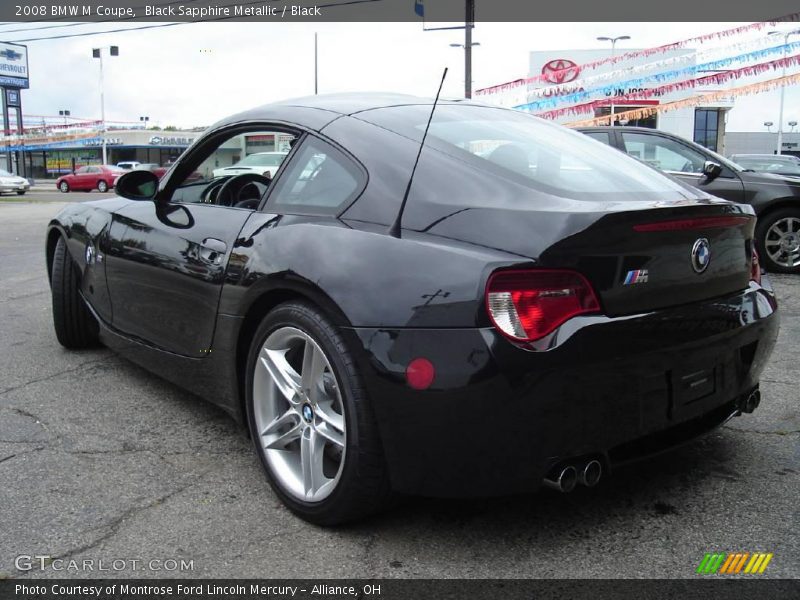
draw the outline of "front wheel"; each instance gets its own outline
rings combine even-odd
[[[71,349],[80,349],[92,347],[98,345],[98,324],[87,307],[79,291],[79,278],[76,265],[67,250],[64,238],[59,238],[52,261],[51,282],[53,321],[57,339],[62,346]]]
[[[383,507],[391,495],[382,449],[367,393],[362,384],[353,358],[337,330],[315,306],[301,302],[290,302],[279,306],[267,315],[256,332],[248,358],[246,397],[249,429],[258,454],[272,488],[287,506],[304,520],[323,525],[333,525],[367,516]]]
[[[98,183],[97,188],[99,192],[104,193],[108,191],[108,185],[105,181],[101,180]]]
[[[26,191],[22,190],[18,191],[15,193],[19,196],[21,196],[25,195]]]
[[[62,181],[59,185],[59,190],[63,193],[67,193],[70,191],[70,187],[68,183],[66,181]]]
[[[766,214],[763,218],[759,218],[756,231],[756,237],[761,260],[767,270],[780,273],[800,273],[800,210],[793,208],[785,208]]]

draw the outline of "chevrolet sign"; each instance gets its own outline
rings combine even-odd
[[[194,138],[179,136],[152,136],[149,140],[149,145],[172,146],[189,146],[194,142]]]
[[[0,85],[5,87],[28,88],[29,84],[28,62],[27,55],[27,47],[22,45],[0,42]]]

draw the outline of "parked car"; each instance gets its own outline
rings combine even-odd
[[[137,161],[121,161],[123,162],[118,162],[116,166],[121,169],[126,170],[131,170],[139,167],[141,163]]]
[[[788,155],[748,154],[731,155],[731,160],[746,169],[758,172],[774,173],[779,175],[800,176],[800,159],[794,156]]]
[[[615,465],[677,445],[759,405],[759,378],[770,356],[778,330],[777,300],[753,257],[754,208],[715,198],[573,131],[516,111],[459,101],[439,103],[412,179],[412,171],[433,102],[409,96],[340,94],[269,105],[223,120],[199,137],[161,181],[151,172],[136,169],[119,178],[116,198],[68,205],[48,225],[46,251],[57,340],[68,349],[103,343],[145,367],[215,403],[248,428],[267,477],[277,496],[295,513],[315,523],[332,524],[359,518],[382,508],[395,492],[454,497],[528,492],[545,486],[568,492],[580,483],[590,487]],[[256,173],[198,181],[188,179],[230,139],[267,130],[293,132],[298,140],[273,182]]]
[[[56,185],[59,190],[64,193],[81,190],[88,192],[95,189],[103,193],[114,187],[116,179],[126,171],[115,166],[109,165],[99,165],[95,166],[82,166],[73,173],[59,177],[56,181]]]
[[[249,173],[253,173],[267,176],[270,178],[274,176],[287,155],[287,152],[260,152],[251,154],[231,166],[214,169],[213,174],[214,178],[219,177]]]
[[[141,163],[135,167],[138,170],[146,170],[154,173],[159,179],[163,177],[169,167],[163,167],[156,163]]]
[[[30,184],[28,180],[19,176],[2,169],[0,169],[0,194],[5,193],[15,193],[18,195],[23,195],[30,189]]]
[[[580,129],[584,134],[629,154],[710,194],[733,201],[752,205],[758,217],[756,232],[756,245],[763,265],[770,271],[788,273],[800,273],[800,178],[758,172],[743,167],[693,142],[672,134],[647,128],[627,127],[596,127]]]

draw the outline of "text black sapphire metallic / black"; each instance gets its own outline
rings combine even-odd
[[[544,485],[566,492],[580,484],[592,486],[623,462],[664,450],[713,429],[734,415],[753,411],[760,402],[759,380],[778,334],[776,297],[756,258],[754,208],[708,195],[581,134],[518,112],[461,101],[441,102],[435,110],[413,179],[411,174],[432,108],[432,101],[400,94],[321,95],[268,105],[222,120],[199,137],[161,179],[153,172],[133,169],[114,182],[119,197],[67,205],[48,225],[46,244],[56,335],[64,347],[81,348],[100,343],[222,407],[247,428],[271,486],[289,508],[309,521],[329,525],[359,518],[385,507],[395,492],[452,497],[532,492]],[[213,177],[213,171],[234,163],[242,174]],[[275,151],[261,152],[267,139]]]

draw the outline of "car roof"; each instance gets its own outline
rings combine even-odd
[[[333,121],[343,116],[356,114],[364,111],[403,105],[431,105],[434,99],[404,94],[377,92],[363,92],[361,93],[346,93],[326,94],[289,99],[256,107],[223,119],[211,127],[213,129],[246,121],[279,120],[315,130],[320,130]],[[439,104],[472,104],[478,106],[488,106],[481,103],[455,99],[440,99]]]

